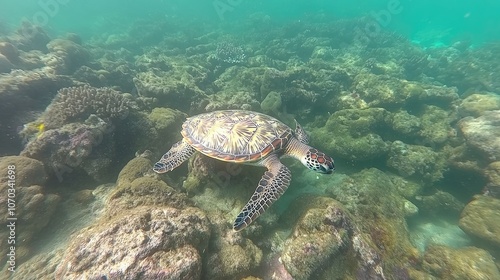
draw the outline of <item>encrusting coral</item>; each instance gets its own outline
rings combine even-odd
[[[13,199],[11,195],[7,196],[9,186],[7,176],[0,177],[0,203],[6,207],[0,208],[0,217],[5,221],[14,215],[16,219],[16,243],[11,245],[16,245],[16,260],[20,263],[29,257],[32,249],[32,241],[36,239],[41,230],[46,227],[55,211],[61,197],[59,195],[48,193],[43,186],[46,182],[48,177],[43,164],[37,160],[21,156],[8,156],[4,157],[0,157],[0,168],[6,172],[12,169],[15,173],[14,187],[15,195]],[[10,246],[7,242],[9,234],[9,228],[5,226],[0,228],[0,236],[4,241],[0,246],[1,255],[0,260],[5,263],[8,250]],[[8,206],[15,209],[8,209],[6,204],[12,205],[14,199],[14,207]],[[8,166],[14,166],[14,169],[8,168]]]

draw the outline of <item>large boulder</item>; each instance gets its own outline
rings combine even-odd
[[[352,244],[353,226],[352,219],[340,203],[330,198],[318,197],[316,198],[301,198],[301,202],[293,209],[291,215],[299,217],[292,234],[284,243],[281,259],[286,269],[293,277],[293,279],[332,279],[324,276],[334,273],[338,275],[346,273],[345,266],[350,257],[345,253]],[[328,269],[323,268],[328,265]]]
[[[469,146],[478,151],[482,154],[486,162],[492,162],[500,159],[500,110],[496,110],[494,111],[490,111],[484,112],[482,116],[476,118],[466,117],[459,122],[459,126]]]
[[[480,117],[484,112],[494,110],[500,110],[500,96],[492,93],[474,93],[462,100],[458,108],[460,114],[465,117],[467,116]]]
[[[191,204],[185,195],[179,193],[165,183],[151,175],[151,162],[141,156],[130,161],[120,174],[116,188],[110,196],[105,212],[95,224],[83,229],[74,236],[67,247],[55,272],[55,279],[197,279],[201,279],[202,267],[202,252],[207,249],[210,232],[209,222],[204,212]]]
[[[462,212],[459,225],[466,233],[488,244],[500,248],[500,200],[492,197],[477,195],[464,209]]]
[[[462,279],[475,280],[496,279],[500,279],[500,273],[495,264],[494,259],[487,251],[474,247],[467,247],[459,249],[454,249],[440,245],[432,245],[427,248],[422,265],[423,269],[439,279]]]
[[[496,161],[488,165],[488,167],[484,170],[484,174],[487,179],[488,182],[485,188],[484,193],[487,195],[498,198],[500,199],[500,161]]]

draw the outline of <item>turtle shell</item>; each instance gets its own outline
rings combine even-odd
[[[182,126],[182,135],[189,144],[202,153],[210,157],[229,162],[252,162],[257,161],[267,156],[272,152],[282,150],[293,136],[292,129],[275,118],[260,113],[241,110],[225,110],[201,114],[187,119]]]

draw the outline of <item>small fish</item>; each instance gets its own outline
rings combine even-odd
[[[42,136],[41,135],[45,132],[45,127],[44,123],[40,123],[37,127],[38,132],[37,133],[36,137],[38,138]]]

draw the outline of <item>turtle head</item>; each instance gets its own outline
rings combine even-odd
[[[330,157],[322,152],[310,147],[307,151],[305,155],[301,160],[304,165],[311,170],[321,173],[326,174],[332,174],[335,169],[334,164],[334,160]]]

